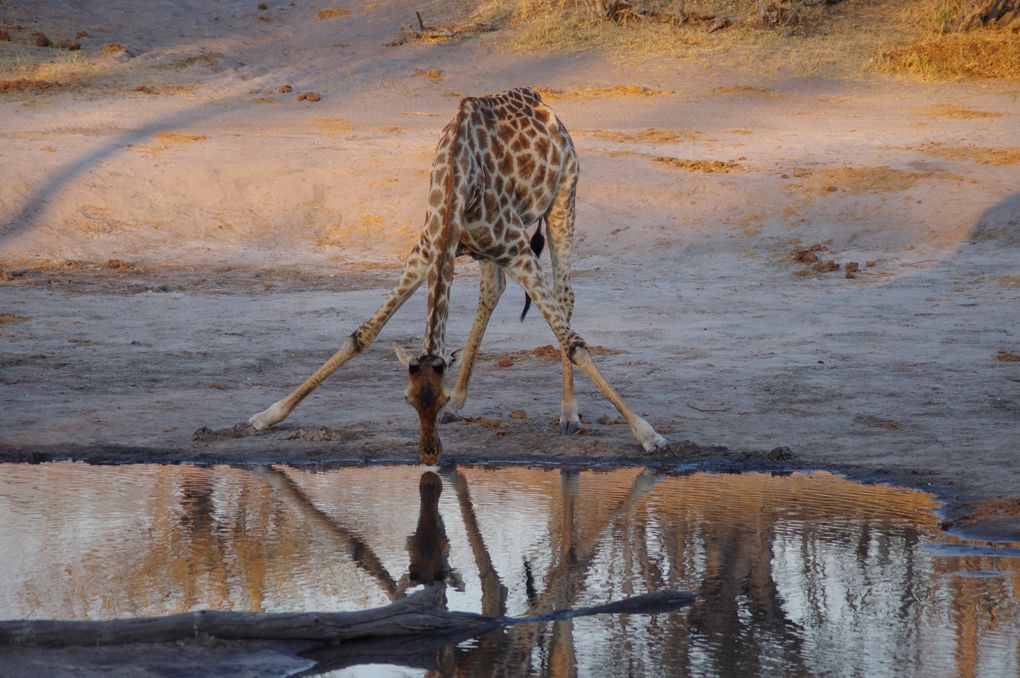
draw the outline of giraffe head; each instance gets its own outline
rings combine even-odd
[[[445,375],[456,364],[460,354],[459,350],[445,357],[438,355],[427,353],[415,358],[400,346],[394,346],[397,356],[408,371],[408,386],[404,393],[405,400],[417,410],[420,422],[419,452],[422,463],[431,465],[437,463],[442,453],[442,445],[438,433],[439,419],[450,396],[450,390],[444,384]]]

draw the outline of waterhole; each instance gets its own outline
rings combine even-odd
[[[304,467],[97,466],[69,462],[38,465],[0,465],[0,619],[102,620],[165,615],[201,609],[278,612],[359,610],[386,605],[425,585],[445,586],[448,609],[514,617],[597,605],[652,591],[673,589],[693,592],[696,602],[680,610],[650,614],[610,614],[513,626],[473,638],[430,638],[397,650],[384,643],[341,656],[307,648],[176,646],[170,660],[157,650],[106,655],[97,674],[117,655],[139,670],[149,662],[163,662],[188,675],[416,675],[763,676],[1018,676],[1020,667],[1020,545],[961,540],[940,530],[933,495],[897,487],[856,483],[829,473],[668,474],[640,468],[585,470],[519,467],[457,467],[433,473],[414,466]],[[0,664],[28,671],[55,664],[45,650],[0,648]],[[60,662],[89,672],[87,652],[63,653]]]

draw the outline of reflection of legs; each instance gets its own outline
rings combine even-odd
[[[252,471],[253,476],[265,482],[275,490],[283,500],[300,511],[303,518],[326,534],[336,537],[346,553],[357,565],[375,580],[392,601],[402,596],[402,592],[378,556],[362,536],[340,523],[337,519],[318,508],[300,485],[278,467],[265,465],[255,467]]]
[[[564,181],[546,217],[552,265],[553,285],[553,296],[560,307],[564,321],[569,325],[571,320],[574,303],[574,295],[570,283],[575,206],[574,199],[576,183],[576,174],[572,181]],[[569,434],[576,432],[581,426],[573,384],[572,371],[572,364],[566,351],[561,349],[561,357],[563,384],[563,393],[561,403],[560,428],[562,433]]]
[[[369,346],[390,318],[413,293],[425,278],[427,272],[426,261],[423,253],[424,245],[420,242],[408,258],[400,280],[374,315],[349,336],[339,350],[331,357],[312,375],[291,393],[265,410],[251,417],[248,423],[257,430],[264,430],[285,419],[298,404],[327,378],[352,358],[359,354]]]
[[[457,496],[465,529],[480,577],[482,592],[482,614],[499,617],[506,614],[507,589],[502,583],[489,554],[480,530],[465,476],[460,471],[456,471],[453,477],[453,483]]]
[[[516,256],[506,268],[507,273],[521,284],[544,316],[560,343],[561,350],[569,356],[572,363],[580,368],[623,416],[634,436],[646,451],[658,450],[668,442],[631,409],[605,379],[594,364],[582,338],[570,329],[568,322],[564,320],[561,308],[554,300],[542,276],[538,261],[529,248]]]
[[[493,262],[482,262],[480,272],[479,302],[476,317],[472,326],[467,344],[461,358],[462,362],[457,381],[447,405],[447,412],[454,413],[462,408],[466,400],[468,387],[477,353],[493,311],[505,287],[505,273]]]

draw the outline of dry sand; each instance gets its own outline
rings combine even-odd
[[[935,489],[961,514],[976,500],[1015,498],[1020,480],[1020,335],[1020,85],[769,77],[669,60],[617,64],[597,55],[545,56],[507,53],[491,35],[453,43],[388,45],[420,9],[427,17],[443,3],[371,2],[319,20],[320,3],[190,2],[108,2],[87,11],[69,0],[8,0],[0,12],[16,43],[38,29],[57,39],[84,31],[81,55],[94,69],[85,85],[15,87],[0,96],[0,450],[6,459],[78,456],[107,460],[308,461],[366,457],[413,459],[417,420],[400,396],[404,380],[389,344],[416,345],[424,324],[422,292],[406,305],[371,349],[320,388],[277,431],[233,438],[229,427],[272,403],[307,376],[383,299],[420,227],[432,150],[459,97],[523,85],[541,86],[576,140],[582,164],[575,252],[576,328],[591,344],[615,349],[598,358],[608,379],[666,436],[680,442],[665,462],[810,466]],[[463,420],[443,427],[448,459],[649,462],[607,402],[578,376],[584,432],[568,439],[557,434],[558,363],[531,351],[554,341],[536,313],[518,324],[522,292],[511,286],[491,323]],[[461,261],[449,343],[463,342],[473,316],[477,265]],[[1016,513],[993,511],[967,527],[1017,530]],[[46,49],[0,43],[6,57]],[[115,41],[128,53],[102,48]]]

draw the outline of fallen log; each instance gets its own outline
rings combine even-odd
[[[383,607],[351,612],[259,613],[205,610],[170,616],[96,621],[19,620],[0,622],[0,645],[29,646],[96,646],[135,643],[160,643],[202,638],[229,640],[297,640],[335,642],[404,636],[443,635],[477,635],[498,627],[565,619],[596,614],[651,614],[671,611],[692,603],[695,597],[687,592],[665,590],[637,596],[595,607],[556,611],[541,615],[522,617],[494,617],[474,613],[445,610],[445,586],[434,585]]]

